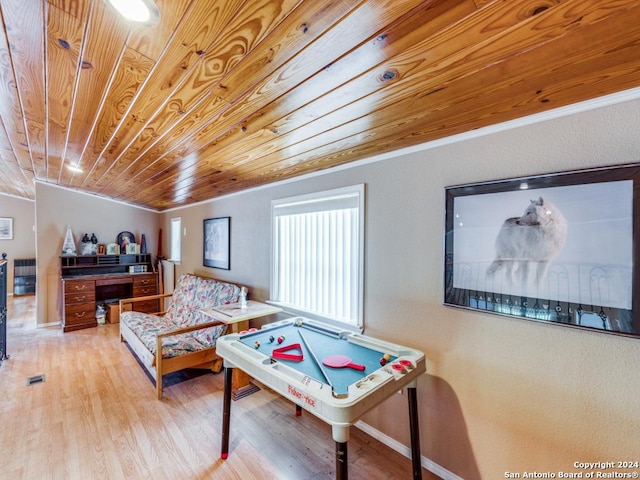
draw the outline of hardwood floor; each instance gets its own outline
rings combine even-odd
[[[35,328],[34,296],[9,298],[8,311],[7,351],[10,357],[0,367],[0,477],[7,480],[144,479],[331,479],[335,478],[333,442],[329,426],[307,413],[297,418],[291,403],[265,389],[232,403],[230,456],[226,461],[219,458],[222,405],[222,375],[185,373],[172,374],[166,382],[165,400],[156,400],[154,386],[125,344],[119,341],[118,325],[109,325],[63,334],[60,328]],[[352,428],[349,444],[349,475],[351,479],[411,479],[411,461],[356,428]],[[45,374],[45,381],[28,385],[27,378]],[[438,478],[423,468],[423,479]]]

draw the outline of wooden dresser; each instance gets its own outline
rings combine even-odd
[[[60,315],[62,326],[64,332],[97,326],[96,311],[98,305],[102,304],[106,306],[121,299],[153,295],[158,293],[158,280],[156,271],[149,254],[138,254],[134,255],[104,255],[60,256]],[[136,310],[147,312],[158,312],[158,304],[156,300],[136,304]]]

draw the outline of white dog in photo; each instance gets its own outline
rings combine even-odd
[[[566,220],[560,211],[550,202],[541,197],[537,200],[532,200],[522,216],[509,218],[505,220],[497,236],[495,244],[496,256],[492,263],[487,270],[487,276],[492,277],[501,270],[509,283],[519,282],[526,286],[532,279],[537,285],[546,275],[549,263],[563,248],[566,240],[567,230]]]

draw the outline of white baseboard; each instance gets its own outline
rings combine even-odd
[[[45,328],[49,327],[60,326],[61,325],[61,321],[53,321],[55,322],[38,323],[36,324],[36,328]]]
[[[360,429],[382,443],[408,458],[411,458],[411,449],[362,421],[358,421],[354,426]],[[449,471],[443,467],[423,456],[421,456],[421,463],[422,467],[444,480],[463,480],[462,478]]]

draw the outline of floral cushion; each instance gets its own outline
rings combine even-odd
[[[224,304],[237,302],[239,297],[240,289],[237,285],[204,278],[199,278],[193,300],[192,309],[184,320],[184,324],[193,325],[210,322],[212,319],[201,312],[200,309],[208,307],[212,307]],[[202,343],[207,346],[214,346],[218,337],[225,333],[226,329],[225,325],[218,326],[196,331],[194,332],[194,336]]]
[[[190,274],[183,274],[179,278],[171,298],[171,302],[164,317],[133,311],[122,312],[120,321],[126,324],[140,339],[154,356],[156,352],[156,334],[182,327],[211,322],[211,318],[201,312],[202,308],[213,307],[224,304],[237,302],[239,298],[240,288],[236,285],[205,278]],[[162,358],[168,358],[210,347],[214,347],[217,339],[226,332],[226,324],[164,338],[163,337]]]
[[[227,325],[218,325],[218,326],[206,328],[205,329],[193,331],[194,337],[204,345],[208,347],[214,347],[218,338],[226,332]],[[189,325],[194,325],[213,321],[212,318],[204,314],[199,310],[194,309],[190,312],[189,321]]]
[[[132,311],[122,312],[120,321],[126,324],[136,335],[150,352],[154,355],[156,354],[156,334],[164,332],[178,328],[175,324],[165,318],[150,314]],[[179,356],[186,353],[198,351],[207,347],[197,340],[193,334],[191,332],[162,338],[162,358],[169,358]]]
[[[199,277],[189,274],[184,274],[180,276],[172,294],[171,301],[164,317],[179,324],[181,324],[181,319],[186,318],[187,316],[186,312],[193,303],[198,282]]]

